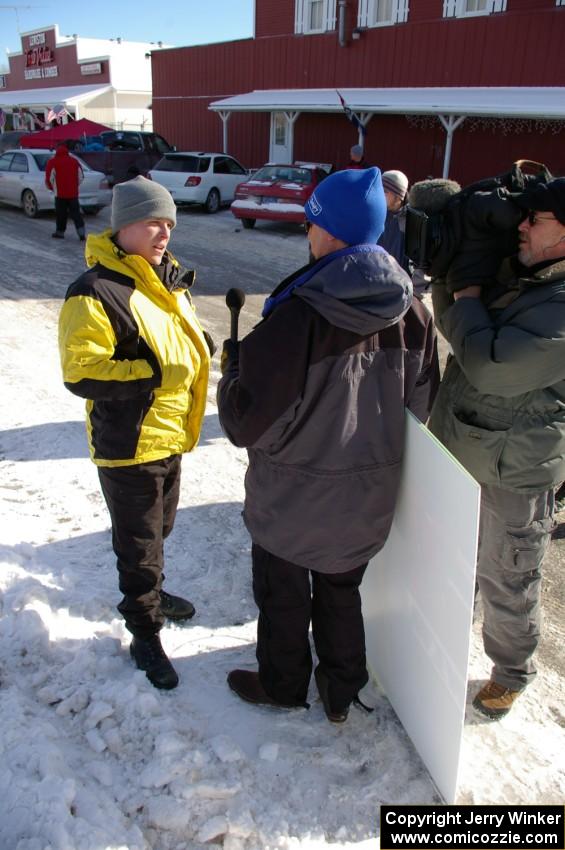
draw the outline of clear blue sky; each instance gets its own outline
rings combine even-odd
[[[180,46],[251,37],[253,33],[253,18],[254,0],[165,0],[161,3],[157,0],[83,0],[50,2],[45,0],[14,0],[12,7],[0,2],[0,65],[5,63],[6,47],[13,53],[22,49],[18,31],[23,32],[58,23],[60,35],[73,35],[95,38],[110,38],[121,37],[125,40],[149,42],[162,41],[173,46]]]

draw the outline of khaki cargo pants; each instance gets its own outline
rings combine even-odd
[[[502,686],[521,691],[534,678],[536,671],[531,659],[540,638],[540,598],[542,561],[550,541],[553,527],[554,490],[533,495],[516,493],[489,486],[482,486],[477,580],[484,610],[483,631],[484,648],[488,657],[493,661],[492,678]]]

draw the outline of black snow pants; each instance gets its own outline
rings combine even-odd
[[[64,234],[66,230],[67,222],[69,214],[73,221],[78,235],[84,238],[85,232],[85,227],[83,218],[81,212],[78,198],[69,199],[56,197],[55,201],[56,223],[56,232]]]
[[[179,498],[181,463],[181,455],[174,455],[159,461],[121,467],[98,467],[101,488],[109,510],[112,526],[112,544],[116,555],[120,590],[124,597],[117,607],[124,618],[127,629],[137,637],[145,639],[158,632],[164,624],[159,593],[163,580],[163,542],[173,529]]]
[[[312,670],[312,657],[308,633],[311,622],[315,648],[321,670],[329,682],[328,696],[332,709],[336,712],[346,708],[368,680],[366,667],[365,638],[359,589],[367,564],[361,565],[347,572],[328,574],[312,571],[279,558],[253,543],[252,548],[253,587],[255,601],[259,609],[256,656],[259,663],[259,675],[262,686],[272,698],[282,703],[305,703]]]

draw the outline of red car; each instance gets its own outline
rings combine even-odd
[[[331,166],[327,164],[296,162],[292,164],[267,164],[254,173],[248,180],[238,185],[235,191],[235,199],[231,205],[231,211],[235,217],[241,220],[245,228],[253,228],[257,219],[288,222],[305,223],[304,205],[316,187],[331,171]]]

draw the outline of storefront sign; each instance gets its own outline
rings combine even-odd
[[[54,52],[50,47],[44,46],[36,46],[26,52],[26,67],[35,67],[41,65],[47,64],[54,61]]]
[[[82,75],[93,75],[102,73],[102,66],[100,62],[95,62],[97,63],[84,64],[80,66]]]
[[[24,70],[24,78],[27,80],[47,78],[58,76],[58,66],[55,66],[32,68]]]
[[[37,45],[41,45],[45,43],[45,32],[37,33],[29,36],[29,47],[33,47]]]

